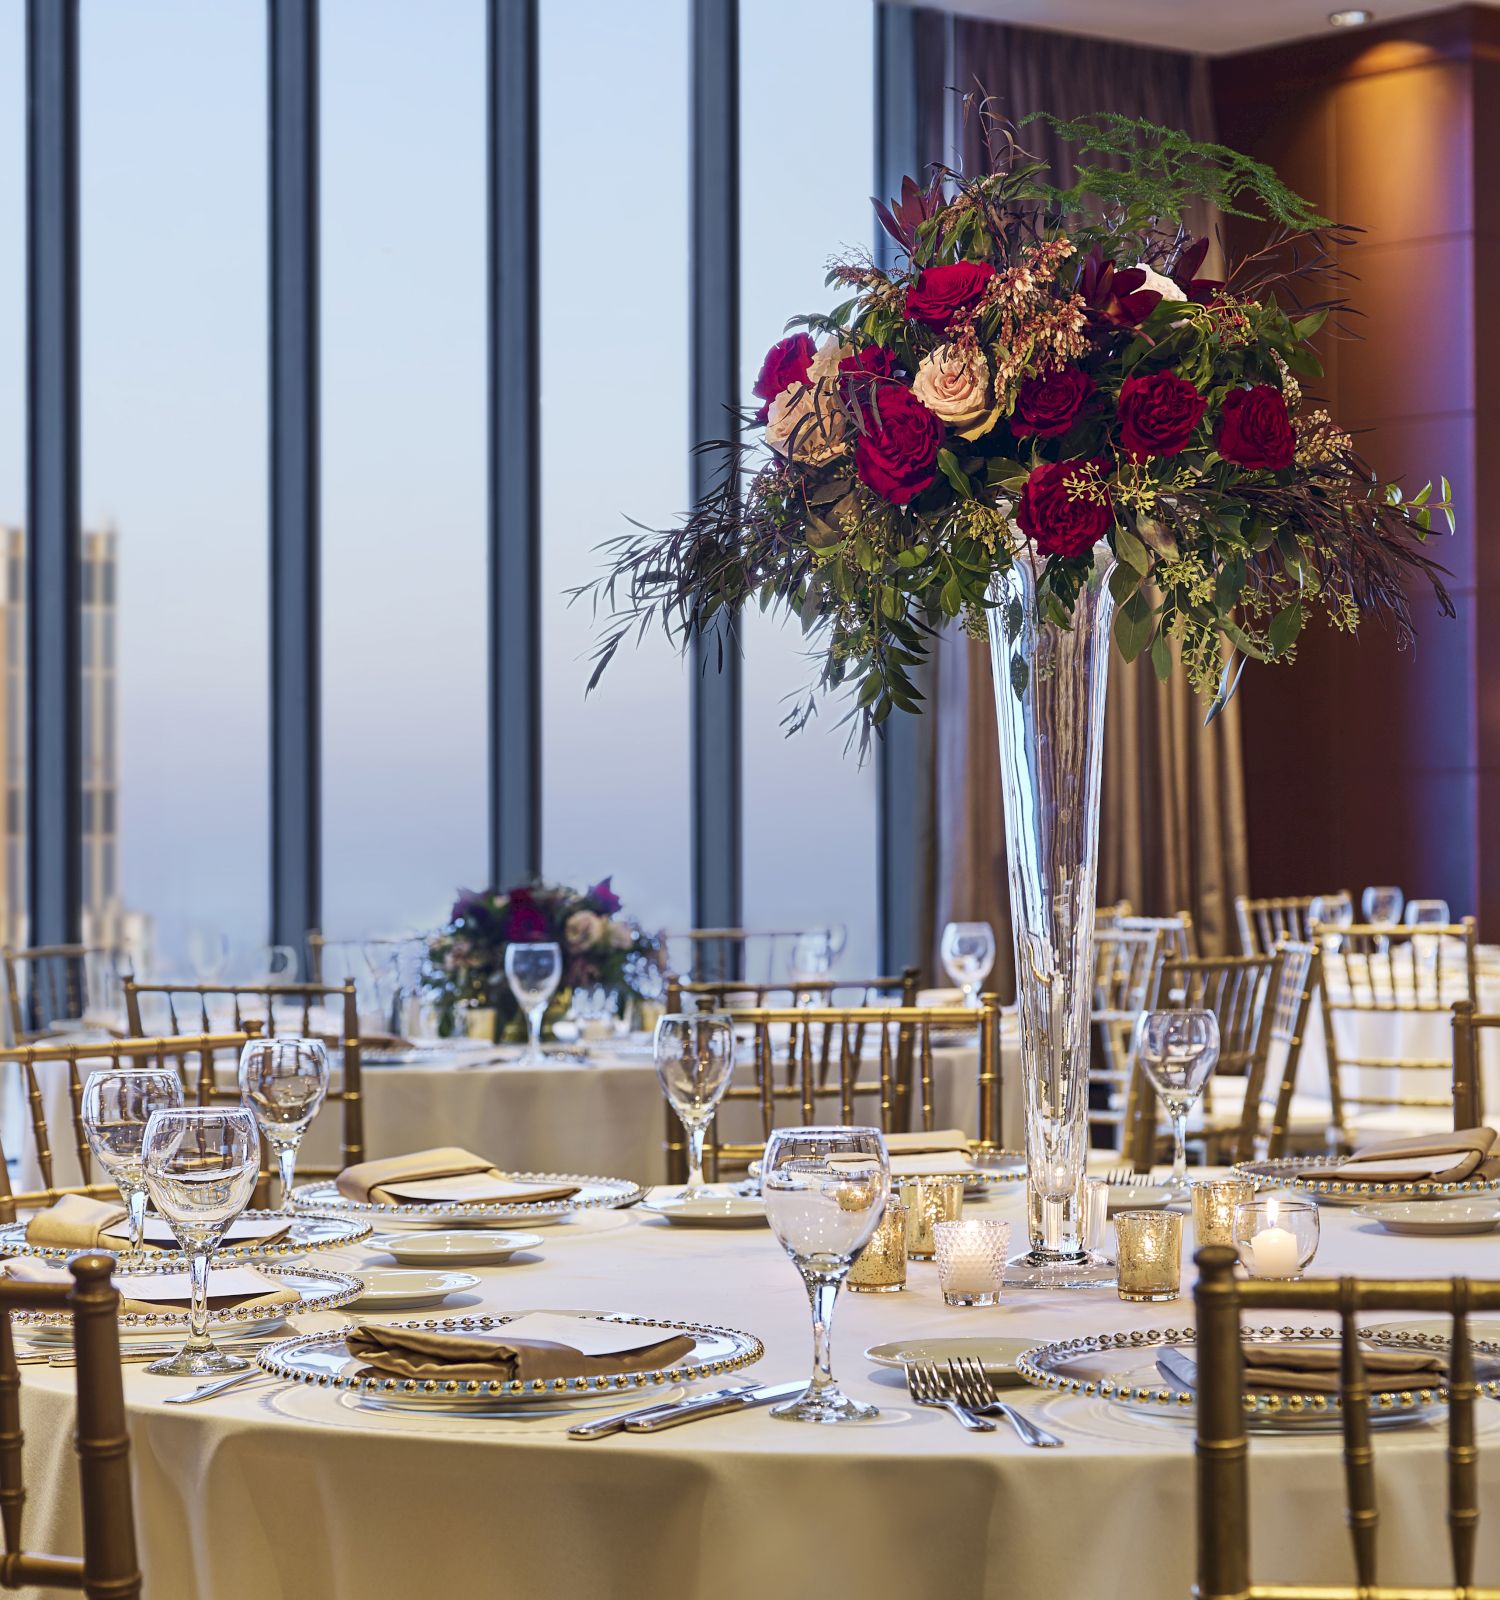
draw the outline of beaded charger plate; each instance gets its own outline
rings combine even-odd
[[[892,1171],[892,1182],[908,1178],[963,1178],[968,1197],[981,1196],[991,1190],[1006,1188],[1024,1180],[1026,1175],[1025,1151],[1003,1150],[976,1153],[972,1158],[974,1165],[955,1165],[951,1171],[932,1171],[914,1175]],[[758,1195],[761,1163],[757,1160],[751,1162],[748,1169],[749,1176],[734,1188],[737,1194]]]
[[[407,1378],[382,1375],[364,1376],[368,1364],[348,1352],[343,1333],[310,1333],[277,1341],[256,1355],[260,1367],[277,1377],[306,1385],[340,1391],[363,1404],[387,1408],[479,1414],[545,1407],[617,1404],[641,1391],[688,1383],[743,1368],[760,1359],[765,1347],[755,1336],[729,1328],[600,1312],[552,1311],[550,1315],[660,1330],[663,1338],[685,1333],[694,1340],[694,1349],[675,1364],[660,1369],[538,1380]],[[515,1317],[484,1315],[448,1319],[396,1321],[383,1326],[441,1333],[496,1332]]]
[[[1157,1364],[1157,1354],[1166,1348],[1194,1352],[1197,1330],[1164,1328],[1103,1334],[1049,1343],[1024,1352],[1016,1361],[1016,1369],[1028,1383],[1061,1393],[1102,1400],[1132,1410],[1193,1420],[1194,1391],[1166,1379]],[[1337,1393],[1245,1393],[1246,1425],[1257,1431],[1312,1431],[1341,1427],[1341,1406]],[[1448,1401],[1446,1386],[1385,1391],[1371,1395],[1370,1420],[1375,1427],[1418,1421]],[[1340,1334],[1336,1327],[1243,1328],[1244,1342],[1338,1349]],[[1446,1353],[1450,1341],[1432,1335],[1361,1329],[1360,1338],[1379,1348]],[[1500,1398],[1500,1361],[1475,1362],[1481,1392]],[[1475,1355],[1500,1356],[1500,1345],[1473,1340]]]
[[[356,1218],[290,1210],[252,1210],[240,1214],[245,1220],[258,1223],[287,1222],[287,1233],[273,1242],[237,1242],[230,1236],[213,1255],[216,1262],[260,1262],[301,1255],[311,1251],[338,1249],[365,1239],[372,1231],[371,1223]],[[131,1252],[115,1248],[33,1244],[25,1238],[26,1223],[0,1224],[0,1256],[25,1256],[65,1263],[89,1247],[122,1260]],[[159,1246],[147,1241],[139,1253],[140,1260],[154,1264],[172,1262],[180,1269],[186,1260],[179,1249]]]
[[[557,1220],[576,1210],[600,1210],[630,1206],[644,1197],[645,1189],[631,1180],[570,1174],[505,1172],[500,1175],[508,1181],[553,1188],[565,1185],[576,1186],[577,1192],[565,1200],[535,1202],[389,1203],[351,1201],[340,1194],[332,1181],[301,1185],[292,1191],[293,1206],[300,1210],[346,1214],[383,1225],[436,1223],[480,1226],[524,1222],[534,1225]]]
[[[1471,1180],[1449,1183],[1437,1183],[1426,1180],[1376,1183],[1352,1178],[1348,1180],[1306,1177],[1307,1172],[1334,1170],[1341,1164],[1339,1158],[1299,1157],[1237,1163],[1236,1168],[1253,1181],[1257,1189],[1288,1189],[1327,1205],[1354,1205],[1376,1200],[1431,1200],[1479,1196],[1500,1196],[1500,1180]]]

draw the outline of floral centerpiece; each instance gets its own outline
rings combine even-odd
[[[607,878],[582,892],[559,885],[524,885],[505,890],[461,891],[452,908],[447,926],[429,942],[423,985],[435,999],[440,1031],[445,1036],[455,1031],[459,1011],[468,1007],[495,1008],[499,1031],[519,1021],[520,1013],[504,976],[505,953],[510,943],[558,943],[563,953],[564,971],[552,1008],[560,1014],[573,991],[601,989],[615,999],[623,1016],[630,1002],[659,996],[666,953],[662,936],[645,933],[635,920],[621,915],[622,902]]]

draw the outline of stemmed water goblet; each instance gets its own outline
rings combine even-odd
[[[1205,1009],[1153,1010],[1143,1013],[1136,1024],[1134,1044],[1136,1058],[1168,1113],[1174,1136],[1173,1170],[1165,1186],[1184,1195],[1191,1191],[1186,1166],[1186,1121],[1220,1055],[1220,1033],[1216,1013]]]
[[[688,1177],[679,1199],[697,1199],[707,1193],[703,1179],[703,1153],[706,1134],[721,1100],[732,1079],[734,1063],[734,1035],[731,1021],[723,1017],[704,1014],[667,1014],[658,1020],[653,1034],[653,1051],[656,1071],[666,1097],[683,1124],[687,1136]]]
[[[811,1303],[814,1343],[814,1369],[808,1388],[799,1396],[772,1409],[771,1415],[785,1419],[825,1423],[861,1420],[878,1415],[877,1408],[845,1396],[838,1387],[831,1368],[831,1327],[838,1291],[852,1263],[878,1226],[889,1193],[889,1160],[882,1135],[875,1127],[792,1127],[773,1130],[762,1158],[761,1185],[769,1223],[776,1237],[801,1274]]]
[[[994,930],[988,922],[950,922],[945,927],[941,941],[940,952],[944,966],[952,982],[962,989],[963,1005],[978,1006],[981,985],[992,969],[996,954]]]
[[[1362,912],[1367,923],[1380,924],[1395,924],[1400,922],[1404,904],[1404,893],[1398,886],[1368,886],[1362,894]]]
[[[224,977],[228,969],[231,951],[228,936],[219,930],[202,926],[193,926],[188,933],[188,950],[190,964],[196,980],[204,984],[214,984]]]
[[[539,1065],[546,1060],[540,1044],[541,1027],[547,1007],[562,977],[563,965],[561,947],[555,942],[522,943],[512,942],[507,947],[504,962],[505,975],[519,1006],[527,1018],[529,1040],[520,1062],[524,1065]]]
[[[149,1365],[147,1372],[182,1377],[245,1370],[250,1363],[215,1347],[209,1337],[208,1281],[210,1257],[229,1226],[246,1207],[258,1176],[259,1148],[255,1116],[244,1107],[175,1107],[155,1111],[147,1124],[142,1152],[146,1185],[153,1203],[169,1223],[188,1262],[191,1286],[189,1338],[177,1353]]]
[[[281,1204],[289,1207],[299,1143],[326,1096],[330,1071],[327,1051],[321,1040],[292,1036],[252,1039],[242,1049],[238,1070],[242,1103],[251,1110],[279,1165]]]
[[[142,1246],[148,1197],[143,1160],[143,1147],[148,1121],[155,1110],[183,1106],[183,1084],[176,1069],[121,1069],[91,1072],[84,1086],[81,1114],[85,1132],[92,1153],[116,1185],[127,1208],[131,1255],[138,1253]]]

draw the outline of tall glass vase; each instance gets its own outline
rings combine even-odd
[[[1107,582],[1116,560],[1105,542],[1095,546],[1093,571],[1076,601],[1070,630],[1037,622],[1036,588],[1044,563],[1028,542],[1007,573],[991,581],[989,627],[998,725],[1021,1037],[1027,1176],[1029,1249],[1013,1261],[1007,1278],[1039,1287],[1093,1287],[1114,1281],[1108,1264],[1085,1249],[1085,1177],[1102,746],[1113,602]]]

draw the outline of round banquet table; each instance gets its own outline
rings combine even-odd
[[[876,1423],[828,1428],[782,1422],[757,1409],[664,1432],[577,1443],[563,1435],[581,1413],[483,1419],[361,1409],[333,1393],[260,1377],[195,1407],[164,1407],[162,1398],[188,1385],[125,1366],[146,1594],[176,1600],[356,1600],[413,1594],[619,1600],[759,1600],[833,1592],[898,1600],[939,1595],[1020,1600],[1165,1600],[1190,1593],[1194,1547],[1192,1430],[1186,1418],[1130,1414],[1099,1401],[1019,1389],[1010,1395],[1067,1442],[1063,1450],[1026,1450],[1003,1422],[994,1434],[967,1434],[948,1414],[914,1409],[898,1379],[861,1356],[867,1345],[908,1336],[1002,1334],[1042,1339],[1191,1322],[1191,1301],[1132,1307],[1109,1291],[1011,1293],[999,1309],[944,1308],[932,1264],[914,1264],[906,1293],[841,1297],[835,1324],[835,1367],[850,1392],[883,1408]],[[744,1375],[769,1383],[803,1377],[809,1366],[808,1306],[795,1272],[767,1230],[684,1230],[637,1210],[593,1215],[547,1229],[537,1251],[480,1273],[481,1288],[447,1310],[590,1309],[723,1324],[759,1335],[767,1354]],[[1337,1434],[1255,1437],[1250,1448],[1256,1581],[1351,1582]],[[1444,1420],[1376,1433],[1383,1581],[1446,1583]],[[76,1480],[71,1448],[71,1377],[66,1370],[24,1366],[28,1541],[34,1548],[76,1549]],[[1500,1276],[1500,1236],[1432,1241],[1386,1235],[1344,1211],[1324,1210],[1319,1273]],[[1500,1404],[1479,1402],[1481,1505],[1500,1499]],[[1478,1581],[1500,1582],[1500,1516],[1480,1522]],[[1020,1223],[1020,1195],[1014,1191],[979,1204]],[[356,1247],[348,1265],[388,1260]],[[334,1313],[303,1325],[345,1323]]]

